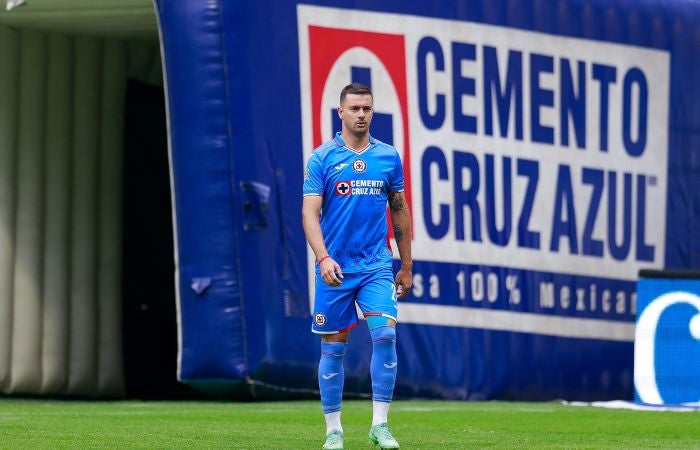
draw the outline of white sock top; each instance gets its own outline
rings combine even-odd
[[[372,426],[374,426],[383,423],[388,422],[388,413],[391,403],[377,401],[373,401],[373,415]]]
[[[327,428],[326,434],[328,434],[334,430],[343,431],[341,423],[341,411],[336,412],[324,414],[326,422]]]

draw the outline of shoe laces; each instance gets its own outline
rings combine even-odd
[[[374,433],[377,438],[388,439],[394,440],[392,439],[394,439],[386,423],[377,426]]]
[[[336,444],[341,442],[343,438],[341,432],[337,430],[334,430],[327,435],[326,443],[329,444]]]

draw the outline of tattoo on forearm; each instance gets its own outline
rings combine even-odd
[[[393,225],[393,228],[395,240],[397,244],[402,240],[403,236],[403,231],[400,226],[396,225]]]
[[[389,205],[392,211],[400,212],[406,215],[408,214],[408,208],[404,196],[399,193],[393,193],[395,194],[390,194],[389,199]]]

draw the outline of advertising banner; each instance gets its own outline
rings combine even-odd
[[[629,320],[634,316],[635,284],[639,268],[663,266],[665,226],[664,219],[667,185],[669,53],[462,22],[354,11],[348,12],[302,5],[298,7],[302,109],[305,156],[337,130],[337,97],[342,86],[360,81],[373,87],[378,120],[372,135],[402,149],[413,221],[416,287],[409,305],[402,309],[402,321],[542,333],[556,336],[631,339]],[[520,313],[536,314],[524,322]]]
[[[635,333],[635,354],[634,365],[635,401],[654,405],[683,404],[691,404],[697,407],[700,396],[700,349],[697,344],[700,339],[700,272],[682,271],[643,271],[637,287],[639,301]]]

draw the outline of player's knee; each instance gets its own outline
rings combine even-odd
[[[345,354],[346,343],[342,342],[321,342],[321,351],[322,355],[333,357],[338,357],[342,358]]]
[[[387,342],[394,343],[396,340],[396,331],[394,327],[389,325],[385,325],[370,329],[370,333],[373,343],[377,344],[378,343]]]
[[[348,342],[349,334],[348,332],[341,332],[343,333],[330,334],[326,335],[322,335],[321,340],[323,342],[337,342],[346,343]]]

